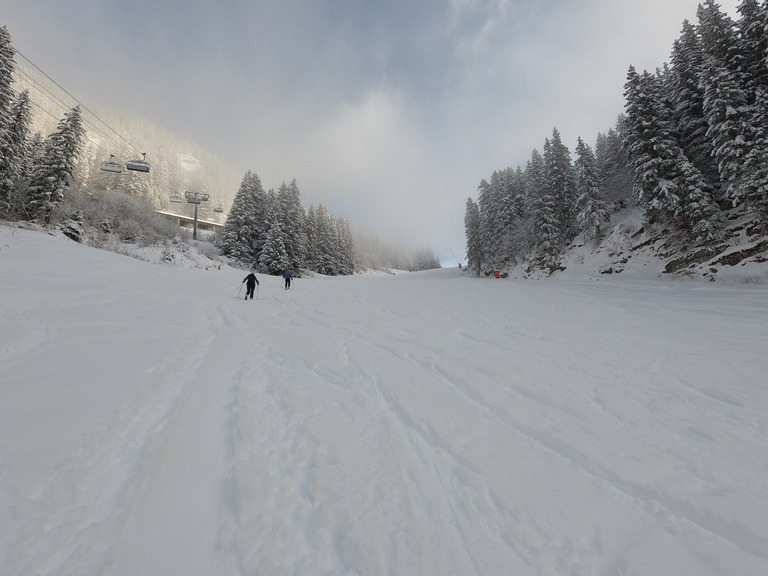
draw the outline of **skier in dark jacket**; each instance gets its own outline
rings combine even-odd
[[[285,288],[286,290],[290,288],[291,287],[292,277],[291,273],[287,270],[286,269],[283,276],[285,280]]]
[[[246,301],[249,297],[252,299],[254,294],[255,286],[259,284],[258,280],[253,272],[252,272],[242,280],[246,282],[246,286],[247,290],[245,296]]]

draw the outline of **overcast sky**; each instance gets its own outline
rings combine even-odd
[[[665,62],[686,18],[695,23],[698,0],[225,0],[221,1],[103,0],[2,0],[2,22],[10,31],[15,48],[89,108],[106,107],[140,115],[222,157],[238,174],[253,169],[268,189],[296,177],[305,206],[324,202],[330,211],[400,244],[431,247],[445,264],[455,264],[450,251],[463,258],[465,247],[463,219],[467,196],[476,197],[479,181],[498,169],[523,165],[556,127],[572,152],[579,136],[592,146],[598,132],[607,132],[623,109],[623,87],[628,66],[652,70]],[[720,6],[735,19],[738,0],[723,0]]]

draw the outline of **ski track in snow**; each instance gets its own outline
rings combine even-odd
[[[0,362],[11,379],[0,386],[0,562],[8,575],[324,574],[459,575],[475,574],[588,575],[768,574],[768,465],[766,458],[768,392],[764,383],[768,342],[768,305],[766,289],[662,283],[498,282],[463,277],[456,270],[378,277],[296,279],[293,290],[281,291],[279,278],[262,277],[258,302],[233,298],[242,272],[165,269],[41,235],[1,229],[0,264],[10,273],[0,276]],[[31,291],[26,286],[54,278],[55,289]]]

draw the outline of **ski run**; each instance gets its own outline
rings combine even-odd
[[[457,575],[758,576],[768,574],[768,291],[765,284],[728,284],[665,280],[649,270],[646,275],[518,281],[468,277],[456,268],[429,272],[298,278],[284,291],[282,278],[260,275],[259,300],[237,298],[244,270],[162,266],[79,245],[55,235],[0,226],[0,571],[5,576]]]

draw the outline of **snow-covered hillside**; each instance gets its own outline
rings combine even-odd
[[[606,225],[601,236],[585,243],[580,235],[566,249],[560,261],[561,270],[555,271],[555,276],[567,279],[589,279],[598,280],[614,274],[639,278],[666,278],[672,280],[693,278],[733,283],[768,284],[768,237],[755,226],[754,218],[738,209],[733,210],[727,215],[723,241],[701,245],[692,244],[679,234],[667,228],[649,226],[645,224],[640,208],[633,207],[613,214],[610,225]],[[541,279],[550,276],[548,272],[524,262],[505,272],[513,279]]]
[[[237,298],[244,272],[226,266],[192,267],[182,254],[166,267],[79,245],[62,237],[0,225],[0,567],[3,575],[352,575],[761,575],[768,574],[768,286],[659,280],[658,272],[600,275],[600,281],[565,273],[545,281],[474,279],[454,269],[407,274],[298,279],[288,292],[277,278],[261,276],[257,301]]]

